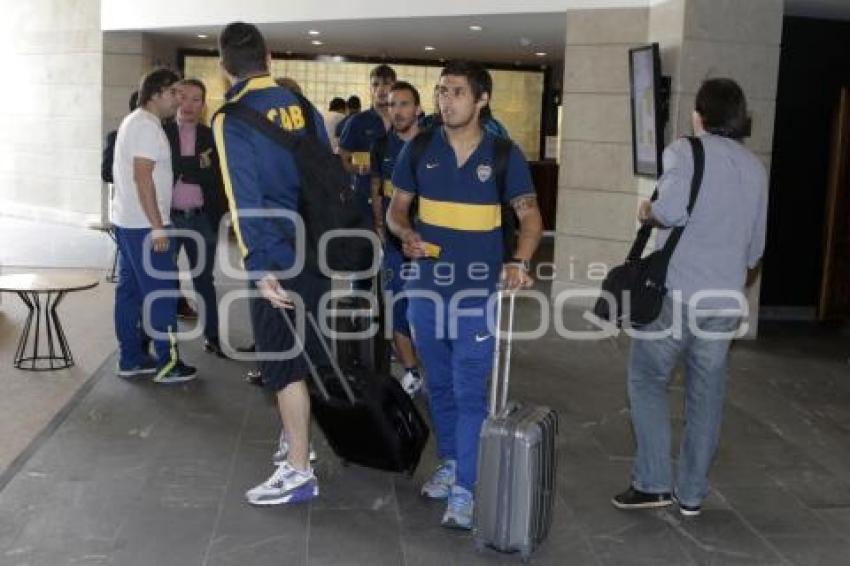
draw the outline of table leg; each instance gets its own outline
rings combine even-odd
[[[55,293],[48,292],[43,303],[40,294],[36,292],[19,292],[18,295],[27,307],[29,311],[19,343],[16,351],[14,363],[15,367],[23,370],[38,371],[47,371],[72,367],[74,362],[57,310],[58,306],[66,294],[63,290]],[[39,353],[43,333],[46,340],[47,354]],[[28,356],[27,348],[31,341],[31,348]],[[33,319],[35,323],[34,333],[32,327]]]
[[[17,346],[14,361],[14,366],[17,368],[22,368],[22,364],[26,347],[29,337],[35,310],[32,302],[31,302],[27,293],[21,292],[17,292],[18,296],[28,309],[27,317],[25,321],[23,330]]]

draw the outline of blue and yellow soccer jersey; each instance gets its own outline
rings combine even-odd
[[[372,174],[373,177],[378,177],[382,180],[381,189],[381,198],[383,207],[384,215],[386,215],[392,195],[394,191],[394,186],[392,180],[393,171],[399,155],[406,142],[397,136],[394,130],[390,130],[387,135],[382,149],[384,154],[380,155],[377,152],[380,138],[373,144],[370,159]],[[387,241],[395,247],[400,249],[400,242],[396,237],[391,234],[387,234]]]
[[[339,146],[342,149],[352,153],[352,160],[355,165],[365,162],[369,159],[371,147],[375,140],[385,135],[386,131],[383,119],[374,108],[356,114],[347,122],[340,137]],[[355,181],[355,189],[365,195],[369,195],[371,191],[370,182],[370,175],[354,175]]]
[[[505,194],[501,195],[495,178],[494,153],[495,136],[485,131],[479,145],[463,166],[458,167],[454,151],[448,142],[443,128],[438,128],[418,161],[415,176],[411,168],[410,143],[403,149],[395,166],[392,181],[396,189],[418,195],[418,217],[415,228],[426,242],[439,248],[439,258],[418,260],[419,278],[413,278],[414,272],[409,274],[406,290],[429,289],[446,295],[469,289],[493,290],[498,282],[503,260],[503,244],[501,226],[501,205],[521,196],[535,194],[526,159],[515,145],[511,149],[505,177]]]
[[[290,152],[267,138],[253,126],[236,118],[218,114],[214,120],[213,130],[220,159],[222,174],[239,246],[242,252],[246,269],[253,272],[283,271],[294,265],[294,224],[280,218],[254,216],[247,211],[266,210],[282,210],[298,212],[300,181],[296,164]],[[269,120],[286,130],[302,135],[306,133],[306,121],[297,97],[290,91],[276,85],[269,75],[264,75],[236,83],[226,94],[227,101],[243,103],[267,116]],[[321,116],[315,108],[311,106],[316,132],[324,144],[330,146]]]

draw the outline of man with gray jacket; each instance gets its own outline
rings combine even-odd
[[[704,82],[698,93],[693,118],[694,132],[704,146],[705,160],[703,183],[690,216],[687,211],[695,162],[689,142],[682,138],[664,150],[664,172],[658,184],[659,196],[656,202],[642,201],[638,220],[660,227],[657,245],[662,248],[673,227],[686,227],[671,259],[666,280],[667,292],[660,317],[633,336],[628,372],[628,391],[637,446],[630,487],[611,501],[619,509],[641,509],[667,506],[676,501],[683,516],[698,516],[708,491],[708,474],[718,443],[721,426],[729,346],[740,325],[746,302],[743,294],[748,270],[757,267],[764,249],[767,203],[767,172],[757,157],[740,143],[748,128],[747,106],[743,92],[733,80],[715,79]],[[672,371],[681,358],[685,367],[685,425],[675,475],[670,453],[671,437],[668,392]]]

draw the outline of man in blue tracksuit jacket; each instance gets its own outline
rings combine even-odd
[[[385,136],[373,142],[370,161],[372,169],[372,206],[376,231],[383,242],[383,278],[384,290],[392,302],[392,316],[391,325],[396,354],[404,369],[401,381],[402,386],[411,397],[421,389],[422,383],[415,353],[410,335],[410,328],[407,316],[407,300],[403,293],[404,281],[402,277],[405,261],[400,240],[392,234],[386,234],[385,219],[394,188],[391,180],[395,164],[404,145],[418,134],[417,115],[420,108],[419,92],[409,83],[400,80],[392,86],[389,97],[389,110],[393,128]]]
[[[234,226],[246,269],[262,297],[251,301],[251,317],[257,352],[268,355],[286,353],[297,345],[283,315],[295,320],[294,309],[299,307],[315,313],[320,297],[329,287],[329,280],[306,270],[282,279],[284,272],[296,265],[295,224],[279,214],[298,212],[300,184],[297,166],[291,153],[267,138],[254,125],[219,113],[212,124]],[[308,459],[310,403],[304,378],[308,375],[308,366],[303,354],[293,357],[259,362],[264,385],[275,393],[285,434],[281,447],[280,464],[270,478],[246,493],[248,502],[255,505],[273,505],[306,501],[318,496],[318,485]],[[298,135],[317,135],[330,148],[324,126],[308,133],[305,112],[298,97],[290,91],[278,86],[269,75],[270,58],[263,36],[254,25],[238,22],[227,25],[219,39],[222,66],[234,85],[226,94],[227,101],[246,104],[280,127]],[[307,350],[313,355],[315,337],[308,331],[305,338]],[[308,102],[313,124],[322,124],[322,117]]]
[[[339,153],[344,167],[353,177],[353,182],[359,205],[367,219],[371,224],[372,216],[369,204],[371,189],[369,156],[371,146],[375,140],[385,135],[390,125],[388,101],[390,88],[396,79],[396,72],[387,65],[381,64],[370,71],[370,93],[373,105],[367,110],[353,115],[347,122],[341,134],[339,142]]]
[[[442,71],[438,95],[443,126],[431,131],[429,143],[413,164],[411,154],[416,140],[405,145],[395,166],[392,180],[395,189],[388,214],[389,229],[402,241],[404,254],[414,259],[419,272],[411,270],[404,290],[410,291],[408,313],[417,350],[424,366],[430,399],[430,407],[441,465],[421,489],[425,497],[449,500],[441,523],[450,528],[471,529],[479,434],[487,412],[487,383],[492,366],[495,341],[488,324],[487,306],[500,278],[509,290],[530,285],[529,263],[542,235],[542,223],[527,162],[514,144],[509,149],[502,187],[496,178],[496,136],[484,130],[480,117],[489,100],[493,82],[488,72],[476,63],[450,62]],[[520,220],[520,234],[512,257],[505,261],[501,220],[502,204],[510,204]],[[414,197],[418,199],[418,213],[415,227],[410,225],[409,214]]]

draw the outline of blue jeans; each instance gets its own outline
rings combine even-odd
[[[708,492],[708,474],[719,440],[727,374],[727,361],[731,338],[711,339],[695,336],[688,324],[689,308],[681,304],[681,313],[675,312],[673,299],[665,298],[662,314],[642,331],[659,331],[670,328],[677,318],[683,328],[680,337],[669,336],[659,340],[635,338],[632,342],[628,374],[628,390],[637,445],[637,452],[632,472],[632,484],[634,488],[647,493],[666,493],[674,490],[681,504],[698,507]],[[668,388],[672,372],[680,358],[684,359],[686,373],[685,386],[685,425],[678,461],[675,486],[672,481],[671,436]],[[731,333],[737,329],[741,319],[736,317],[699,316],[697,326],[702,331]]]
[[[202,213],[187,217],[173,213],[172,220],[175,228],[194,231],[202,237],[205,248],[206,261],[197,276],[193,277],[193,287],[205,304],[204,332],[205,338],[212,341],[219,341],[219,323],[217,301],[213,275],[217,245],[217,237],[206,214]],[[175,237],[175,256],[179,255],[181,248],[185,249],[190,269],[194,271],[199,265],[199,255],[198,242],[190,237]]]
[[[160,278],[155,277],[144,268],[143,243],[151,229],[129,229],[116,226],[115,232],[119,253],[119,280],[116,286],[114,320],[119,346],[119,364],[122,369],[129,369],[139,366],[147,354],[142,352],[142,333],[141,322],[143,303],[146,296],[157,291],[177,291],[177,281],[164,275]],[[178,359],[176,340],[174,334],[177,330],[176,310],[177,306],[176,292],[171,296],[158,298],[152,302],[150,312],[150,324],[152,329],[170,335],[168,339],[153,340],[158,366],[162,367]],[[146,248],[154,269],[174,275],[176,270],[174,245],[172,241],[167,252],[153,252],[151,248]]]
[[[488,330],[485,312],[487,299],[471,299],[460,304],[463,309],[481,309],[481,316],[461,316],[449,312],[449,299],[437,306],[431,299],[412,297],[408,300],[408,315],[413,331],[414,343],[425,371],[430,399],[430,411],[440,459],[453,459],[457,461],[457,484],[473,492],[476,480],[479,439],[481,427],[487,415],[487,388],[493,361],[494,339]],[[457,323],[457,336],[452,337],[449,331],[453,316]],[[437,312],[442,312],[442,322],[437,319]],[[438,321],[441,332],[443,337],[438,337]]]

